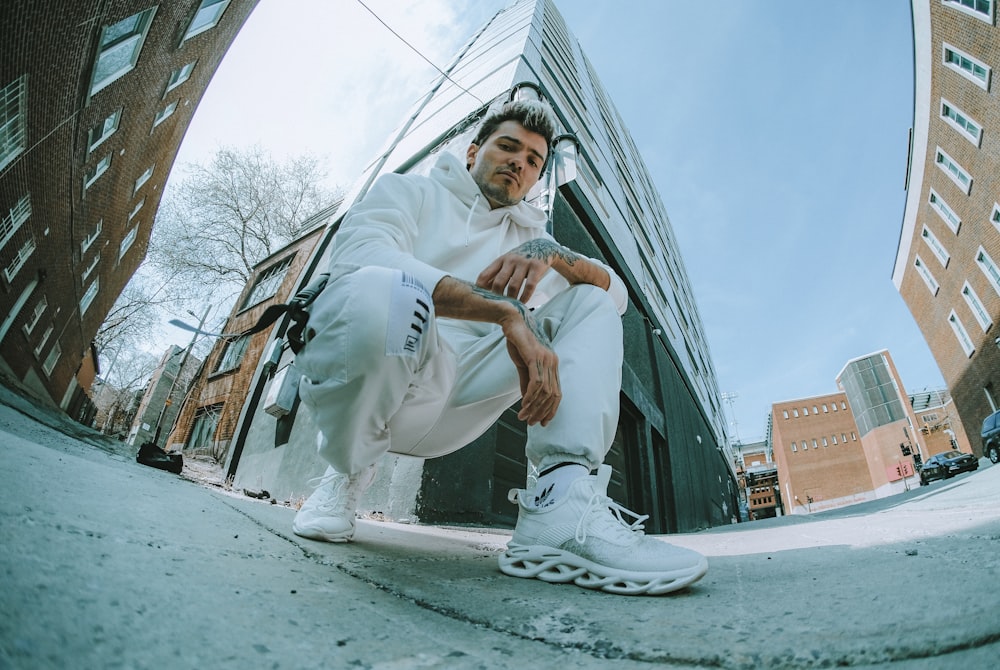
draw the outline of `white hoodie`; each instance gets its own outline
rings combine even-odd
[[[554,240],[545,230],[546,216],[543,211],[523,201],[511,206],[492,209],[462,161],[451,153],[443,152],[428,176],[389,173],[378,178],[362,200],[353,206],[335,237],[330,260],[331,280],[364,266],[397,268],[415,277],[431,292],[443,277],[450,276],[471,282],[496,258],[529,240],[540,238]],[[550,269],[527,305],[535,308],[569,286],[567,279]],[[589,259],[607,270],[611,280],[608,291],[622,315],[627,307],[627,290],[621,279],[603,262]]]

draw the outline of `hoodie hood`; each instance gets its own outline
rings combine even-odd
[[[441,153],[429,175],[431,179],[437,182],[449,191],[474,212],[491,212],[489,203],[470,174],[464,161],[453,154],[446,151]],[[528,229],[545,230],[547,222],[547,217],[544,211],[522,200],[511,206],[496,208],[493,212],[495,216],[506,218],[515,225]]]

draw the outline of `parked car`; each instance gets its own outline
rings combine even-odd
[[[921,485],[925,485],[934,480],[949,478],[959,473],[978,470],[979,460],[973,455],[954,450],[931,456],[924,462],[920,470],[920,477]]]
[[[981,434],[984,455],[994,464],[1000,462],[1000,409],[987,417],[983,424]]]

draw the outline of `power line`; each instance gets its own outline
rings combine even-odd
[[[439,67],[405,39],[391,27],[369,7],[361,0],[356,1],[398,39],[415,53],[422,59],[430,65],[449,81],[466,93],[478,101],[482,105],[486,104],[480,98],[454,80],[450,75]]]

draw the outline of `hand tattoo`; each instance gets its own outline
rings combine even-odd
[[[558,244],[549,240],[540,237],[539,239],[529,240],[513,250],[512,253],[516,253],[521,255],[528,259],[540,258],[547,261],[554,256],[559,258],[568,265],[571,266],[578,260],[579,256],[573,252]]]

